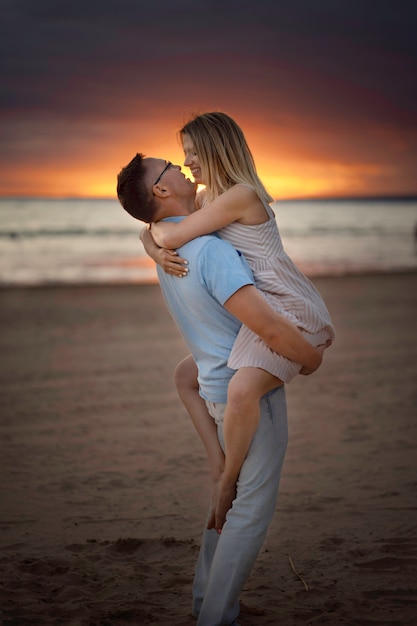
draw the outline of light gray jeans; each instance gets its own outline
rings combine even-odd
[[[237,486],[237,494],[232,507],[229,511],[221,535],[214,530],[205,529],[195,573],[193,588],[193,615],[198,617],[197,626],[230,626],[235,624],[240,611],[239,606],[239,597],[243,587],[250,574],[265,537],[267,529],[275,511],[280,477],[288,440],[287,416],[284,385],[262,397],[261,403],[261,417],[260,422],[241,470]],[[225,404],[207,402],[208,411],[216,421],[219,440],[224,449],[223,428],[223,419]]]

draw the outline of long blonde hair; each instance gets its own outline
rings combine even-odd
[[[206,200],[210,202],[236,184],[246,184],[253,188],[261,201],[271,202],[275,200],[269,195],[258,176],[252,154],[249,148],[242,130],[234,120],[226,114],[221,112],[210,112],[195,116],[180,129],[179,133],[181,138],[185,135],[189,136],[192,141],[200,162],[202,177],[206,186]]]

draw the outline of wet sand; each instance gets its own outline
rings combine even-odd
[[[191,625],[191,582],[209,497],[207,468],[203,448],[176,394],[172,378],[173,368],[188,352],[165,308],[158,285],[8,289],[0,290],[1,355],[0,560],[0,622],[5,626],[64,624],[70,626]],[[295,379],[287,388],[290,436],[277,510],[266,541],[243,595],[242,626],[370,625],[413,626],[417,623],[417,355],[416,336],[417,274],[315,278],[332,314],[338,337],[317,374]]]

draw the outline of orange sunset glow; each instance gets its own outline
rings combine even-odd
[[[236,119],[244,131],[263,182],[275,199],[362,196],[412,196],[417,194],[417,98],[415,92],[416,46],[411,16],[398,14],[395,22],[382,6],[376,22],[371,6],[356,13],[355,5],[321,8],[305,1],[303,11],[263,0],[253,8],[243,2],[236,13],[233,2],[222,7],[221,21],[204,7],[194,6],[187,12],[176,5],[124,6],[115,11],[112,2],[102,1],[99,22],[94,13],[77,6],[53,7],[41,0],[34,8],[17,6],[5,14],[2,39],[6,52],[0,111],[0,196],[69,197],[115,197],[116,173],[138,152],[182,163],[184,157],[175,132],[196,112],[223,110]]]
[[[290,164],[286,163],[285,159],[277,159],[273,166],[269,164],[258,166],[258,171],[266,187],[275,198],[321,197],[378,194],[380,189],[372,184],[372,179],[382,171],[376,166],[347,165],[340,163],[313,163],[305,162],[301,159]],[[59,167],[51,165],[43,168],[30,167],[16,176],[10,171],[9,182],[1,191],[2,196],[22,195],[40,197],[115,197],[115,177],[119,166],[111,167],[107,162],[103,162],[98,169],[96,164],[85,163],[86,171],[81,171],[68,165]],[[149,155],[154,154],[182,164],[183,156],[179,149],[170,151],[161,143],[161,148],[154,152],[148,151]],[[119,161],[122,166],[135,153],[131,150],[126,152],[127,158]],[[184,174],[190,175],[189,171],[183,167]],[[392,190],[400,194],[402,188]],[[20,180],[23,174],[24,183]]]

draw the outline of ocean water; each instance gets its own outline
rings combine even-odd
[[[0,199],[0,286],[24,286],[48,284],[144,283],[157,281],[154,263],[146,255],[138,237],[143,225],[126,214],[116,200],[88,199],[47,200],[41,199]],[[415,238],[417,219],[417,200],[316,200],[312,201],[282,201],[273,205],[286,251],[306,274],[312,277],[323,275],[342,275],[355,273],[412,271],[417,269],[417,244]]]

